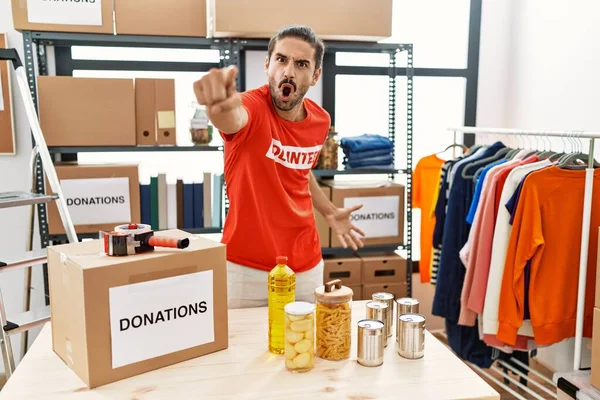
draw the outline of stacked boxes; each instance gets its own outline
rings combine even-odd
[[[325,258],[324,275],[324,282],[335,279],[340,279],[344,285],[350,287],[354,292],[353,300],[371,299],[372,294],[381,291],[392,293],[397,297],[402,297],[407,295],[407,263],[405,259],[395,253],[383,254],[370,254],[366,253],[355,257],[339,257]]]

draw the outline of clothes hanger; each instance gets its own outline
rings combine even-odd
[[[588,168],[588,163],[590,159],[594,155],[589,155],[582,152],[582,145],[580,139],[578,144],[574,139],[574,144],[580,146],[573,146],[576,147],[574,152],[560,159],[557,165],[559,168],[568,169],[579,170]],[[593,158],[593,166],[596,168],[600,166],[600,164]],[[572,164],[576,161],[584,161],[580,164]],[[581,133],[575,133],[578,139],[580,134]]]
[[[472,179],[475,175],[468,175],[466,172],[468,169],[480,166],[485,166],[502,158],[511,150],[505,146],[497,152],[492,156],[479,160],[469,163],[465,167],[462,171],[461,175],[463,179]]]
[[[551,148],[551,144],[548,137],[546,134],[546,136],[542,136],[542,141],[544,144],[544,151],[543,151],[538,154],[538,158],[541,160],[549,159],[552,156],[556,154],[556,152],[552,151]],[[546,142],[547,144],[548,142],[548,146],[549,150],[546,150]],[[544,139],[548,139],[547,143],[546,140]]]

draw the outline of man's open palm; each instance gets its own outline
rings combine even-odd
[[[357,205],[350,208],[339,208],[332,214],[326,217],[328,223],[332,230],[333,234],[337,236],[344,248],[351,247],[356,251],[360,247],[364,247],[363,242],[357,237],[355,232],[363,237],[365,236],[364,232],[350,222],[350,214],[362,208],[362,205]]]

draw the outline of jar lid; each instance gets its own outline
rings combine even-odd
[[[379,301],[393,300],[394,299],[394,295],[390,293],[384,292],[377,292],[372,295],[372,300]]]
[[[293,315],[307,315],[313,313],[315,308],[314,304],[306,302],[293,302],[288,304],[284,307],[284,311],[288,314]]]
[[[342,285],[342,280],[336,279],[328,282],[323,286],[318,287],[315,291],[315,295],[318,300],[332,302],[347,302],[351,300],[353,295],[353,290],[348,287]]]

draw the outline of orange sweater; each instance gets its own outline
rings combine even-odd
[[[527,261],[531,259],[531,271],[529,293],[529,307],[535,342],[540,345],[549,345],[575,336],[582,217],[585,175],[584,170],[567,170],[553,166],[530,174],[525,180],[517,207],[507,253],[500,297],[498,339],[510,345],[514,344],[524,316],[524,271]],[[584,337],[591,337],[594,300],[598,234],[600,223],[600,170],[595,170],[585,300],[584,323]]]

